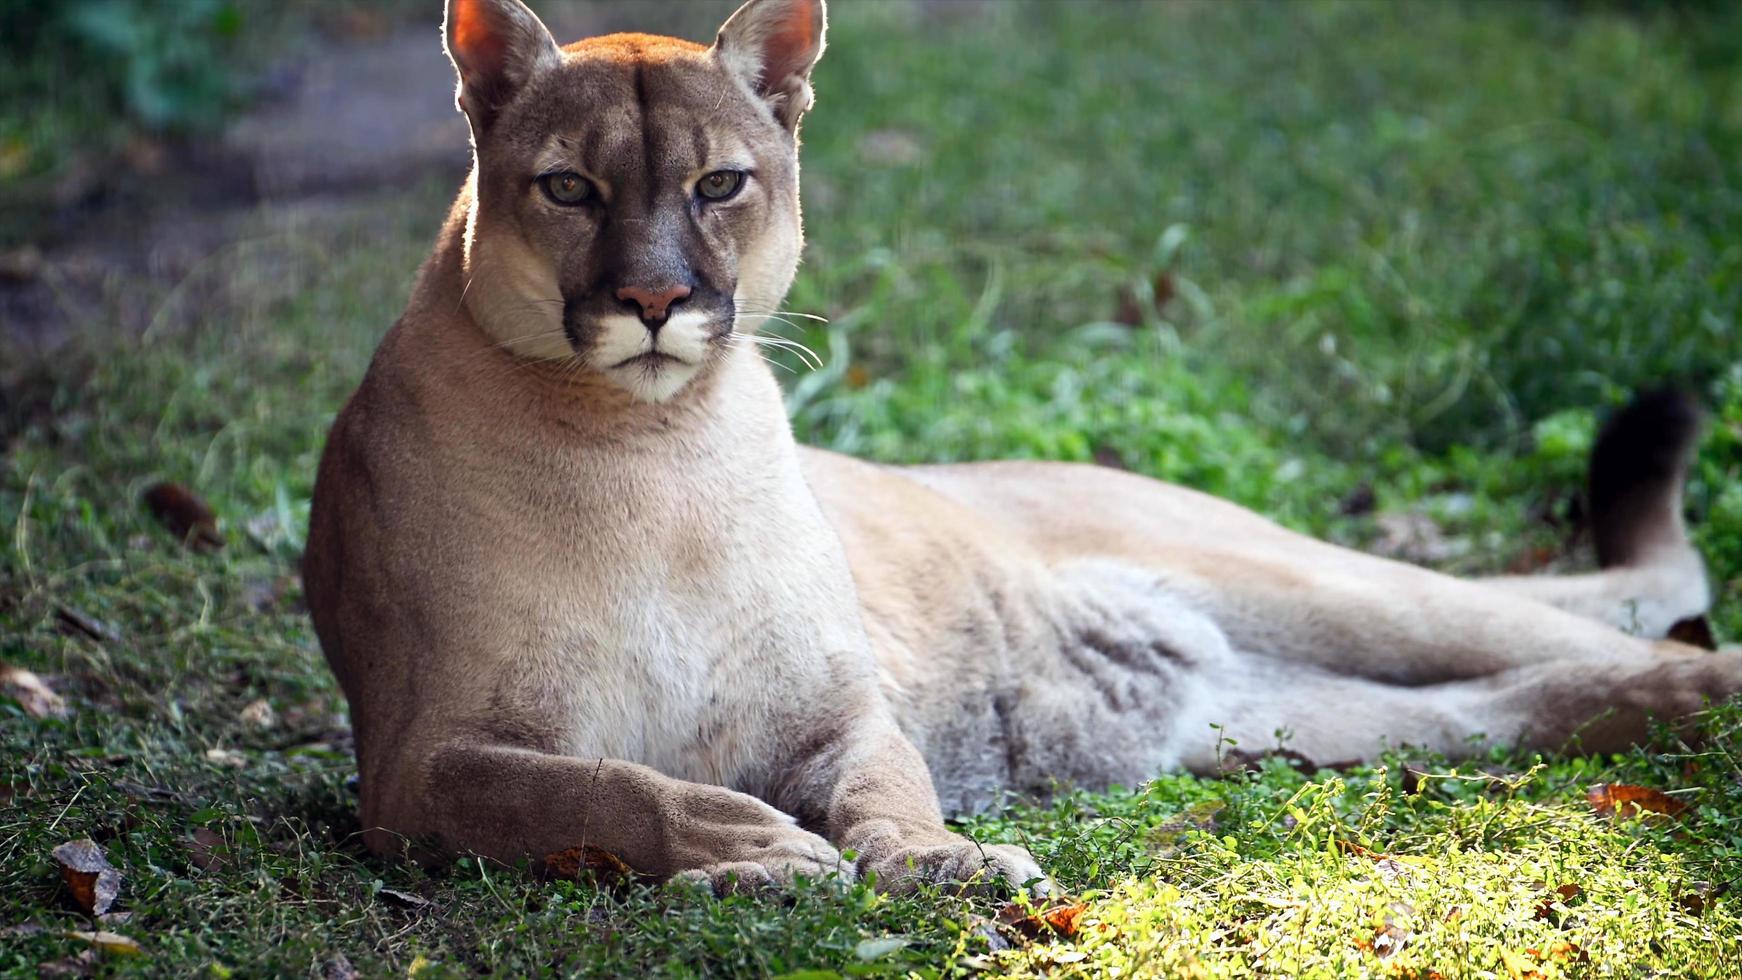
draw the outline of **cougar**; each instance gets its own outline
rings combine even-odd
[[[1678,717],[1742,688],[1742,660],[1663,639],[1711,601],[1702,564],[1685,531],[1679,498],[1700,420],[1688,400],[1668,394],[1642,398],[1608,424],[1594,451],[1591,507],[1601,568],[1585,575],[1464,580],[1319,542],[1217,498],[1109,468],[1034,461],[911,467],[876,465],[795,444],[776,380],[749,340],[787,294],[801,251],[798,132],[826,31],[824,0],[748,0],[709,44],[622,33],[561,46],[521,0],[448,0],[444,28],[475,161],[407,304],[330,433],[317,481],[303,575],[315,629],[353,711],[365,837],[375,850],[473,854],[512,863],[590,844],[648,875],[729,889],[870,876],[884,889],[947,881],[1044,890],[1049,880],[1024,848],[966,840],[945,822],[1014,795],[1141,782],[1171,767],[1215,772],[1221,739],[1340,761],[1407,744],[1458,757],[1482,742],[1609,751],[1642,736],[1649,716]]]

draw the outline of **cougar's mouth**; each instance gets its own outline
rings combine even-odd
[[[611,366],[612,370],[639,366],[651,368],[655,368],[671,364],[687,364],[689,363],[665,352],[657,350],[651,350],[627,358]]]

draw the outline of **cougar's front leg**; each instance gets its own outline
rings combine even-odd
[[[775,800],[815,821],[834,845],[855,855],[859,873],[874,872],[879,889],[907,892],[922,882],[959,882],[981,887],[994,886],[1045,894],[1052,889],[1050,881],[1025,848],[1013,845],[980,844],[947,829],[924,757],[899,729],[880,694],[872,690],[844,712],[829,738],[798,766]]]
[[[719,891],[792,883],[799,874],[816,880],[835,872],[851,880],[852,869],[826,840],[797,826],[795,819],[754,797],[719,786],[677,780],[648,767],[618,760],[561,756],[508,745],[458,738],[441,744],[426,756],[422,785],[410,814],[395,822],[433,832],[448,851],[473,853],[507,862],[540,857],[583,844],[597,846],[621,858],[634,870],[663,879],[681,877],[707,882]]]

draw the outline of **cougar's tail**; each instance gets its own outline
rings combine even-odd
[[[1699,561],[1689,541],[1682,513],[1684,482],[1703,427],[1703,413],[1693,398],[1681,391],[1665,389],[1643,393],[1611,417],[1602,428],[1591,455],[1588,482],[1588,510],[1599,564],[1604,568]]]

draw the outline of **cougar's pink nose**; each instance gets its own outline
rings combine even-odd
[[[640,308],[642,320],[652,326],[661,323],[667,318],[669,309],[692,294],[688,285],[675,284],[661,289],[653,289],[631,286],[618,289],[615,294],[620,301],[636,303]]]

